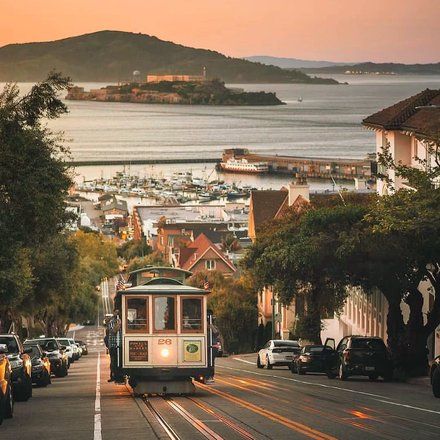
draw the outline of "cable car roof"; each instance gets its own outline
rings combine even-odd
[[[147,294],[172,294],[204,295],[210,293],[209,291],[195,287],[182,284],[182,283],[175,279],[169,278],[162,278],[156,277],[146,283],[118,291],[117,295]]]
[[[192,272],[178,268],[162,266],[147,266],[142,268],[129,272],[129,275],[138,273],[143,272],[157,272],[159,273],[165,271],[169,272],[167,271],[175,272],[181,274],[188,276],[187,277],[192,275]]]

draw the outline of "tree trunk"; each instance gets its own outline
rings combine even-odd
[[[315,344],[322,344],[321,335],[321,329],[322,325],[321,314],[320,302],[319,301],[320,293],[318,289],[314,289],[309,295],[307,302],[306,320],[307,320],[308,333],[307,337]]]
[[[428,335],[424,326],[423,309],[424,299],[417,287],[413,287],[408,293],[405,301],[408,305],[410,309],[410,313],[408,322],[406,326],[407,356],[406,369],[409,375],[414,376],[426,375],[428,370],[428,361],[427,356],[428,352],[427,347],[427,339]]]
[[[407,357],[406,353],[407,351],[405,341],[405,326],[403,320],[402,312],[400,306],[400,296],[391,294],[387,296],[385,292],[383,292],[388,301],[387,327],[388,337],[387,344],[391,352],[395,367],[401,368],[405,368],[406,359]]]

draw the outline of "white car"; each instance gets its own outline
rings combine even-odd
[[[73,348],[70,342],[67,338],[56,338],[56,339],[61,346],[65,346],[66,347],[64,351],[66,354],[68,358],[68,363],[69,365],[75,361],[75,357]]]
[[[295,356],[299,353],[301,348],[298,341],[286,340],[269,340],[263,348],[258,352],[257,363],[257,368],[263,368],[272,369],[273,366],[290,366]]]
[[[75,360],[79,360],[80,356],[81,357],[78,345],[75,342],[73,338],[68,338],[68,342],[69,341],[71,346],[72,346],[74,358]]]

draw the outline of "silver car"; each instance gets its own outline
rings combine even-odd
[[[301,348],[298,341],[286,340],[269,340],[263,348],[258,352],[257,361],[257,368],[263,368],[272,369],[273,366],[285,366],[289,367],[294,359],[299,353]]]

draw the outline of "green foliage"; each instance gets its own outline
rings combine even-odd
[[[242,277],[238,280],[230,278],[225,278],[219,271],[203,271],[192,276],[189,281],[191,285],[201,288],[203,288],[206,280],[208,280],[211,292],[208,298],[208,307],[213,311],[216,326],[218,327],[223,338],[226,351],[230,353],[250,352],[254,350],[257,325],[256,293],[252,288],[248,279]]]
[[[154,266],[165,267],[171,265],[165,261],[161,253],[155,251],[144,257],[134,257],[129,263],[127,267],[127,272],[129,272],[149,266]]]
[[[130,78],[134,68],[140,70],[143,74],[180,73],[200,75],[205,65],[209,74],[221,78],[228,83],[298,83],[310,83],[337,84],[333,79],[314,79],[299,71],[289,71],[273,66],[250,62],[246,60],[228,57],[214,51],[187,47],[146,35],[135,33],[112,31],[103,31],[52,42],[12,45],[0,48],[0,81],[33,81],[43,79],[48,68],[62,69],[76,81],[118,81],[122,78]]]
[[[293,298],[303,300],[306,305],[305,310],[307,334],[297,335],[316,342],[320,342],[321,319],[338,311],[342,306],[347,295],[346,285],[348,280],[347,275],[337,251],[352,230],[365,214],[366,208],[361,205],[342,205],[340,200],[338,205],[331,207],[312,207],[299,213],[293,212],[281,220],[269,225],[265,232],[258,237],[257,243],[252,246],[244,260],[245,268],[253,272],[256,287],[261,289],[265,285],[273,286],[283,304],[289,304]]]
[[[146,256],[152,253],[152,248],[143,240],[131,240],[122,244],[117,250],[118,256],[122,258],[126,261],[130,261],[132,259],[136,257],[141,257]]]

